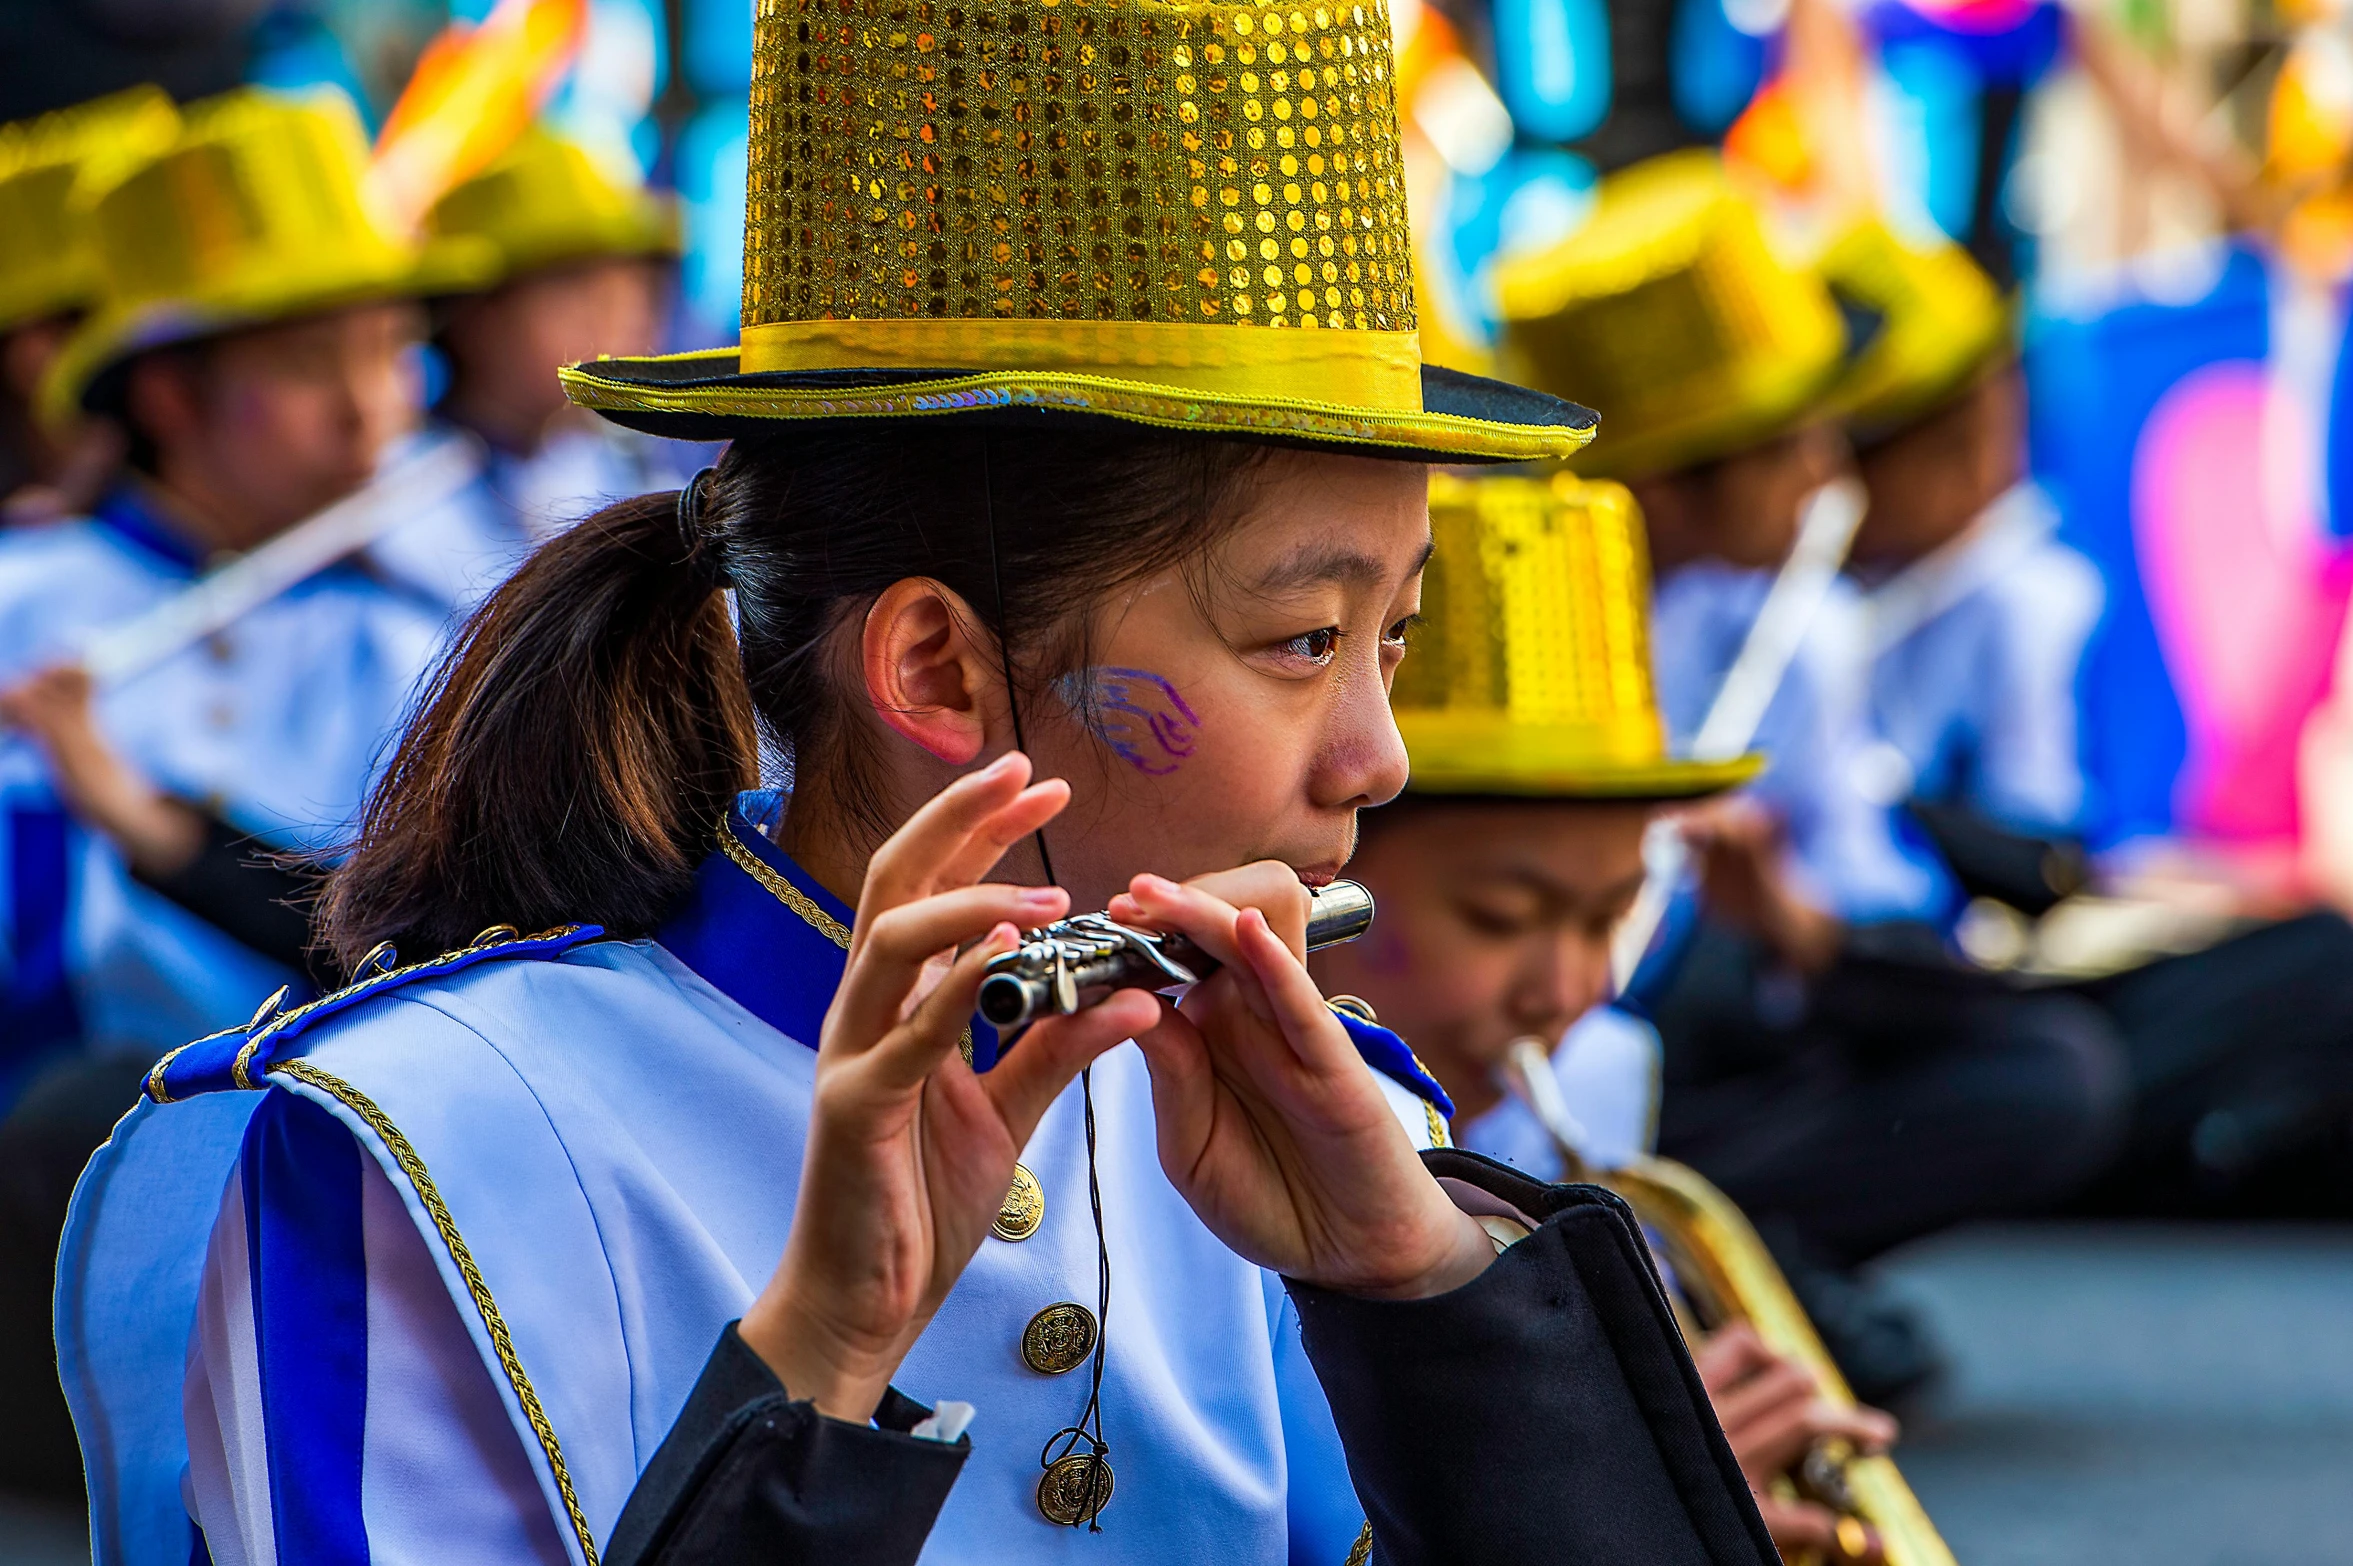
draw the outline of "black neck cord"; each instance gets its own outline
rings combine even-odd
[[[1088,1495],[1072,1525],[1084,1524],[1090,1532],[1100,1533],[1099,1512],[1108,1498],[1107,1461],[1109,1447],[1103,1433],[1101,1399],[1107,1340],[1111,1283],[1098,1168],[1096,1119],[1089,1068],[1081,1073],[1090,1208],[1098,1250],[1098,1285],[1097,1326],[1090,1364],[1089,1397],[1076,1422],[1050,1436],[1041,1453],[1041,1467],[1048,1468],[1084,1443],[1092,1460],[1087,1471]],[[981,440],[981,486],[985,527],[998,623],[997,639],[1016,748],[1027,751],[1009,648],[1010,638],[994,520],[989,437]],[[1043,826],[1034,834],[1046,885],[1057,884]]]

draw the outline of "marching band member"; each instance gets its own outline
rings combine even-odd
[[[475,482],[445,504],[376,540],[369,555],[379,568],[461,612],[470,608],[545,536],[613,499],[676,486],[694,469],[676,456],[688,449],[611,426],[570,405],[556,377],[563,364],[597,355],[641,356],[657,349],[669,275],[680,239],[673,205],[602,166],[580,145],[534,126],[484,171],[447,193],[427,215],[428,230],[443,245],[468,245],[492,265],[476,289],[437,301],[434,342],[448,364],[449,384],[436,405],[437,424],[462,432],[479,445],[481,470]]]
[[[1624,1209],[1592,1189],[1543,1185],[1435,1141],[1444,1099],[1395,1036],[1328,1009],[1300,963],[1306,892],[1343,867],[1358,810],[1396,793],[1406,764],[1386,700],[1428,547],[1425,463],[1562,456],[1591,433],[1581,408],[1419,364],[1381,9],[1013,3],[907,25],[777,5],[757,19],[745,330],[739,352],[576,366],[571,394],[638,429],[733,441],[714,474],[604,511],[545,543],[481,608],[393,762],[323,911],[355,986],[167,1056],[80,1188],[60,1267],[60,1363],[91,1463],[99,1560],[1002,1561],[1288,1558],[1293,1505],[1351,1486],[1363,1506],[1357,1555],[1391,1562],[1774,1558]],[[968,1021],[985,963],[1073,906],[1187,935],[1224,964],[1176,1003],[1126,989],[1006,1039]]]
[[[1861,1397],[1886,1403],[1935,1371],[1924,1329],[1899,1302],[1869,1290],[1852,1269],[1886,1248],[1973,1216],[2042,1206],[2071,1194],[2099,1168],[2123,1112],[2115,1043],[2103,1019],[2077,1001],[2023,996],[1954,958],[1941,933],[1952,891],[1938,864],[1855,779],[1854,759],[1868,741],[1850,598],[1837,593],[1812,622],[1763,716],[1756,743],[1772,760],[1754,788],[1685,815],[1681,824],[1698,866],[1699,900],[1669,914],[1667,942],[1632,984],[1665,1040],[1659,1150],[1699,1170],[1755,1217]],[[1843,469],[1843,444],[1817,411],[1845,364],[1847,336],[1830,294],[1812,274],[1782,262],[1711,154],[1681,153],[1611,176],[1589,225],[1554,249],[1515,261],[1498,279],[1521,378],[1609,406],[1623,439],[1599,464],[1628,481],[1642,508],[1657,578],[1652,621],[1659,696],[1671,733],[1688,744],[1759,613],[1809,495]]]
[[[2082,881],[2081,841],[2091,820],[2076,717],[2078,672],[2104,603],[2097,568],[2056,538],[2056,511],[2026,476],[2023,395],[2007,313],[1976,265],[1955,248],[1918,252],[1866,231],[1830,253],[1825,276],[1885,317],[1883,363],[1844,399],[1871,502],[1853,564],[1863,586],[1870,707],[1888,792],[1925,819],[1960,881],[2030,917],[2044,914]],[[2112,973],[2070,985],[2116,1022],[2133,1088],[2132,1122],[2123,1155],[2104,1175],[2094,1201],[2104,1209],[2163,1214],[2265,1206],[2264,1184],[2325,1147],[2353,1100],[2353,928],[2335,911],[2253,919],[2193,952],[2141,953]]]
[[[1546,1040],[1573,1111],[1650,1101],[1656,1061],[1647,1051],[1604,1054],[1610,1029],[1633,1025],[1607,1012],[1612,934],[1642,887],[1644,830],[1659,812],[1748,782],[1762,758],[1707,762],[1669,757],[1651,683],[1646,567],[1639,517],[1623,487],[1565,476],[1433,481],[1432,518],[1437,551],[1425,579],[1415,655],[1402,665],[1391,695],[1413,772],[1400,801],[1367,814],[1351,874],[1372,890],[1382,913],[1367,938],[1317,955],[1310,967],[1327,991],[1354,996],[1407,1038],[1455,1103],[1454,1140],[1548,1179],[1566,1175],[1542,1126],[1497,1083],[1515,1040]],[[1831,1405],[1808,1372],[1736,1326],[1698,1350],[1698,1365],[1775,1541],[1784,1551],[1843,1551],[1837,1515],[1809,1499],[1774,1497],[1766,1486],[1815,1440],[1835,1436],[1876,1451],[1893,1439],[1893,1422],[1875,1411]],[[1615,1060],[1620,1081],[1597,1078]]]
[[[84,240],[74,197],[83,182],[104,180],[107,165],[136,160],[169,144],[177,130],[178,114],[161,90],[145,86],[0,129],[0,526],[48,520],[77,511],[96,495],[120,455],[105,426],[83,419],[52,428],[35,415],[38,387],[52,362],[97,294],[96,258]]]
[[[412,421],[418,254],[365,224],[354,185],[364,143],[349,109],[241,93],[190,108],[182,138],[90,194],[85,223],[103,292],[61,352],[44,391],[53,425],[78,415],[103,419],[125,435],[131,466],[87,518],[13,531],[0,540],[0,855],[5,867],[6,990],[0,992],[0,1105],[24,1095],[0,1138],[4,1372],[17,1386],[33,1483],[69,1493],[78,1477],[41,1325],[66,1193],[158,1049],[249,1016],[255,992],[300,982],[303,916],[246,894],[242,862],[267,851],[321,849],[351,830],[367,780],[439,644],[439,614],[349,566],[332,568],[141,674],[98,692],[74,661],[88,638],[182,594],[209,562],[258,545],[365,482],[383,445]]]
[[[412,423],[420,255],[369,227],[357,200],[358,126],[346,106],[239,93],[192,108],[182,140],[96,197],[89,219],[109,291],[62,353],[43,394],[59,417],[80,409],[111,420],[126,433],[132,469],[86,520],[8,538],[0,633],[9,719],[45,743],[63,737],[77,704],[70,676],[41,672],[72,659],[84,639],[181,592],[210,561],[253,548],[366,482],[382,449]],[[101,813],[119,845],[88,844],[19,810],[9,840],[26,880],[36,853],[52,857],[56,907],[16,910],[16,951],[50,953],[46,970],[16,972],[15,1015],[146,1050],[187,1031],[221,1026],[253,983],[278,972],[129,878],[168,881],[200,859],[212,816],[272,847],[322,848],[350,829],[373,766],[438,645],[438,619],[423,605],[350,567],[325,571],[212,639],[96,697],[96,731],[145,783],[147,808]],[[51,809],[103,800],[71,797],[86,768],[67,767]],[[221,212],[242,213],[245,230],[224,232]]]

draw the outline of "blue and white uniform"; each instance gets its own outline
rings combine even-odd
[[[1842,581],[1818,611],[1764,715],[1753,744],[1769,761],[1752,790],[1785,820],[1796,871],[1816,903],[1855,924],[1897,918],[1940,920],[1949,912],[1950,882],[1926,848],[1907,841],[1891,811],[1892,799],[1865,787],[1875,745],[1866,717],[1862,627],[1853,589]],[[1770,589],[1773,574],[1709,562],[1686,566],[1658,583],[1651,617],[1659,705],[1675,746],[1689,746],[1728,673]]]
[[[1959,537],[1867,592],[1863,599],[1871,719],[1912,796],[1970,808],[2013,830],[2061,836],[2080,829],[2086,807],[2076,692],[2083,652],[2104,607],[2104,587],[2096,566],[2055,539],[2056,513],[2038,488],[2022,484],[1999,499]]]
[[[477,437],[447,423],[427,437],[463,440],[476,454],[476,475],[453,495],[372,542],[367,553],[378,571],[458,615],[468,613],[543,541],[613,501],[680,486],[717,449],[648,437],[602,421],[585,421],[563,420],[533,454],[520,456],[493,449]]]
[[[844,967],[849,913],[768,841],[780,796],[744,795],[686,903],[653,940],[602,940],[592,928],[492,944],[368,981],[310,1010],[173,1055],[81,1182],[60,1261],[61,1371],[91,1463],[98,1561],[186,1562],[197,1526],[215,1561],[577,1560],[608,1539],[634,1484],[677,1417],[725,1323],[740,1316],[778,1262],[795,1200],[821,1020]],[[1021,1157],[1044,1195],[1043,1219],[1026,1240],[988,1239],[894,1379],[914,1399],[975,1404],[974,1449],[923,1558],[954,1562],[1343,1560],[1364,1520],[1284,1289],[1211,1236],[1161,1172],[1142,1054],[1128,1043],[1092,1068],[1111,1295],[1101,1413],[1116,1485],[1098,1536],[1048,1523],[1037,1508],[1040,1448],[1081,1414],[1088,1376],[1033,1371],[1019,1351],[1024,1328],[1046,1306],[1097,1300],[1081,1091],[1075,1085],[1049,1110]],[[1344,1019],[1418,1146],[1440,1137],[1449,1105],[1394,1034]],[[995,1040],[976,1026],[976,1060],[991,1063]]]
[[[211,808],[267,845],[308,851],[342,840],[441,643],[442,617],[352,565],[323,571],[211,637],[97,695],[96,716],[103,733],[131,764],[168,792]],[[42,1036],[156,1052],[249,1015],[256,997],[293,978],[130,878],[113,847],[71,822],[54,794],[40,753],[24,738],[0,734],[0,889],[0,958],[6,977],[0,1034],[12,1042]],[[0,540],[0,683],[12,682],[77,652],[92,634],[130,620],[188,588],[203,564],[136,486],[123,486],[85,520],[15,531]]]

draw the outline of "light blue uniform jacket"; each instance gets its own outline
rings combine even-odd
[[[2055,539],[2057,517],[2039,490],[2023,485],[1998,500],[1966,533],[1864,595],[1870,710],[1875,729],[1899,760],[1910,793],[1936,802],[1964,805],[2017,830],[2062,836],[2083,831],[2087,809],[2076,695],[2084,652],[2104,608],[2104,587],[2096,566]]]
[[[351,566],[323,571],[209,639],[97,696],[99,727],[129,762],[166,791],[214,809],[271,847],[310,850],[342,841],[441,643],[443,618],[426,605]],[[65,994],[80,1036],[96,1044],[157,1051],[247,1016],[258,998],[291,977],[131,879],[111,847],[65,818],[38,752],[24,739],[0,733],[0,963],[6,1007],[20,1016]],[[78,651],[92,634],[126,622],[187,588],[201,564],[132,488],[122,489],[89,519],[12,532],[0,540],[0,682],[12,682]]]
[[[310,1100],[334,1116],[399,1189],[489,1372],[574,1560],[608,1539],[633,1485],[679,1412],[724,1324],[741,1314],[782,1254],[808,1124],[817,1032],[846,958],[835,938],[852,916],[765,839],[777,796],[746,795],[688,903],[654,940],[603,941],[586,929],[485,947],[368,983],[277,1025],[192,1045],[163,1064],[78,1188],[60,1262],[59,1361],[89,1465],[98,1561],[182,1564],[190,1557],[181,1384],[205,1243],[258,1101],[247,1083]],[[932,1537],[927,1562],[1341,1562],[1363,1520],[1280,1282],[1232,1254],[1203,1227],[1159,1169],[1146,1070],[1132,1043],[1102,1058],[1092,1075],[1111,1286],[1102,1415],[1116,1487],[1098,1535],[1050,1525],[1036,1507],[1041,1449],[1087,1402],[1086,1373],[1035,1373],[1018,1352],[1023,1326],[1045,1305],[1096,1300],[1097,1269],[1079,1088],[1056,1101],[1022,1155],[1045,1195],[1042,1225],[1023,1242],[988,1239],[894,1379],[913,1398],[974,1403],[973,1453]],[[334,1213],[324,1177],[275,1219],[265,1205],[252,1233],[320,1232],[294,1265],[255,1275],[261,1402],[270,1404],[269,1471],[319,1476],[274,1498],[277,1560],[324,1559],[365,1500],[366,1293],[319,1263],[357,1218]],[[1430,1142],[1443,1098],[1393,1034],[1351,1026],[1403,1121]],[[981,1029],[975,1053],[987,1065],[995,1042]]]
[[[1863,631],[1853,589],[1841,581],[1805,632],[1796,656],[1765,712],[1752,748],[1767,754],[1767,768],[1752,788],[1784,818],[1796,867],[1819,904],[1853,922],[1898,918],[1941,919],[1949,909],[1951,885],[1932,855],[1906,837],[1890,806],[1897,800],[1872,785],[1875,739],[1867,722]],[[1701,561],[1661,579],[1654,598],[1652,637],[1659,702],[1674,743],[1689,745],[1736,658],[1771,586],[1772,574]]]

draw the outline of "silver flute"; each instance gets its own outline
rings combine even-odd
[[[1048,1015],[1070,1015],[1088,1003],[1122,987],[1160,991],[1197,982],[1215,972],[1221,963],[1180,934],[1155,932],[1122,924],[1099,912],[1069,917],[1027,932],[1018,948],[989,961],[978,995],[978,1014],[1002,1033]],[[1312,951],[1354,940],[1372,925],[1375,909],[1371,893],[1357,882],[1338,880],[1311,890],[1305,945]]]

